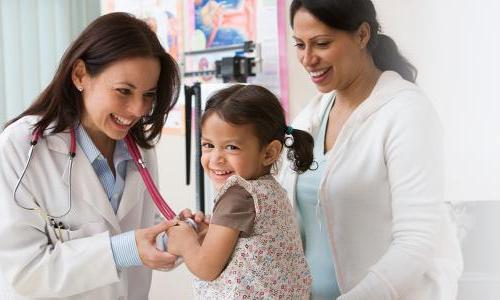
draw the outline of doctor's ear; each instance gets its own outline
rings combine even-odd
[[[73,83],[77,89],[81,92],[83,91],[85,78],[87,75],[86,67],[84,62],[80,59],[78,59],[73,66],[72,73],[72,75],[71,73]]]
[[[281,142],[277,140],[274,140],[271,142],[266,146],[265,147],[265,151],[263,165],[265,166],[269,166],[271,165],[278,160],[279,157],[281,152],[282,146]]]

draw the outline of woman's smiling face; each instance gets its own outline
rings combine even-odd
[[[304,8],[300,8],[296,13],[293,20],[293,25],[294,37],[298,60],[304,67],[317,87],[320,92],[326,93],[335,90],[341,90],[350,84],[359,72],[362,52],[360,45],[356,38],[356,34],[349,32],[332,28],[320,21]]]

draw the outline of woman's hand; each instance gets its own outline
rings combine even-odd
[[[166,221],[150,227],[142,229],[137,229],[135,232],[135,237],[140,259],[141,259],[143,265],[151,269],[166,270],[173,268],[178,257],[169,253],[161,251],[156,248],[156,236],[161,233],[168,230],[168,229],[177,223],[174,221]]]

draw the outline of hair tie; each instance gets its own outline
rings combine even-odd
[[[285,129],[285,136],[284,143],[287,148],[289,148],[293,146],[294,142],[294,137],[293,139],[292,133],[294,129],[290,126],[286,126]]]

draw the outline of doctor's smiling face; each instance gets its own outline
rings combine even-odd
[[[119,140],[124,138],[128,132],[144,115],[148,115],[151,111],[156,97],[158,81],[161,69],[159,59],[151,57],[133,57],[115,61],[94,77],[87,72],[84,62],[80,59],[75,65],[73,71],[73,81],[78,90],[81,90],[83,101],[83,108],[81,123],[97,146],[111,140]]]

